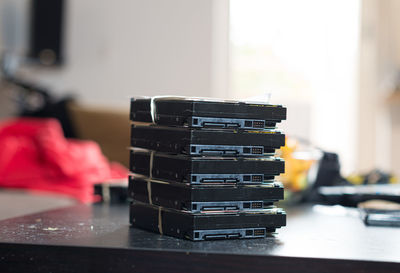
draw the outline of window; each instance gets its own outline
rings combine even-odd
[[[289,134],[306,138],[326,150],[338,152],[345,171],[353,171],[356,152],[356,131],[358,62],[359,24],[360,1],[330,0],[279,0],[231,0],[230,5],[231,72],[231,96],[242,99],[272,93],[271,102],[286,104],[288,108],[288,120],[282,125]]]

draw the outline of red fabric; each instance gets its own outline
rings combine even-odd
[[[21,188],[53,192],[63,194],[77,199],[82,202],[90,202],[94,200],[93,191],[93,184],[115,179],[121,179],[127,177],[128,171],[122,166],[116,163],[110,164],[102,154],[100,147],[93,141],[82,141],[66,139],[63,134],[61,126],[57,120],[51,119],[42,119],[22,118],[0,122],[0,187]]]

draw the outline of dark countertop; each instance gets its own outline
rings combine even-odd
[[[264,272],[268,270],[283,272],[303,271],[314,272],[332,272],[340,270],[351,272],[400,272],[400,228],[374,227],[366,227],[353,211],[346,215],[337,215],[341,210],[318,207],[314,208],[308,207],[287,210],[288,217],[287,226],[279,230],[276,236],[262,239],[193,242],[160,235],[129,227],[128,218],[128,206],[84,205],[78,205],[70,207],[0,221],[0,272],[47,272],[51,271],[64,272],[149,272],[153,271],[174,272]]]

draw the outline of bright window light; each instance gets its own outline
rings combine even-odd
[[[353,171],[356,152],[356,131],[358,60],[360,1],[330,0],[231,0],[230,5],[231,72],[231,97],[242,99],[268,93],[272,93],[272,102],[288,104],[288,121],[284,125],[290,134],[308,138],[316,145],[326,150],[338,152],[345,172]]]

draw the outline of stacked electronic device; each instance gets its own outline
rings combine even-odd
[[[286,119],[286,108],[279,105],[198,99],[165,97],[156,98],[132,99],[130,118],[132,122],[131,135],[129,195],[133,200],[130,209],[130,221],[133,226],[172,236],[194,240],[241,238],[261,238],[286,224],[286,215],[284,211],[274,206],[274,202],[283,199],[283,185],[279,182],[275,181],[275,177],[284,172],[284,160],[275,157],[275,151],[285,144],[285,135],[276,130],[276,124]]]

